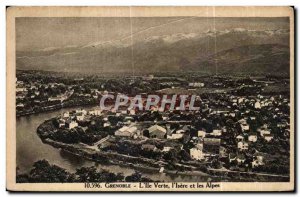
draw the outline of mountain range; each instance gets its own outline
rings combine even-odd
[[[229,30],[217,31],[209,30],[205,32],[197,33],[182,33],[148,37],[144,38],[140,36],[128,36],[118,40],[108,41],[97,41],[78,46],[68,46],[60,48],[53,47],[31,51],[17,51],[17,69],[29,70],[27,69],[55,71],[65,71],[95,73],[104,72],[130,72],[139,73],[164,72],[201,71],[211,73],[230,73],[234,72],[241,73],[276,73],[280,72],[289,73],[289,31],[284,29],[260,31],[238,28]]]

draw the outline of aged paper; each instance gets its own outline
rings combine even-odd
[[[260,191],[294,191],[295,175],[294,132],[294,11],[292,7],[11,7],[7,8],[7,187],[8,191],[145,191],[184,192]]]

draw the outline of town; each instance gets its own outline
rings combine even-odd
[[[279,180],[288,180],[289,174],[290,128],[290,106],[289,79],[284,77],[272,76],[253,77],[245,76],[215,76],[195,73],[183,74],[156,74],[117,77],[113,76],[103,77],[95,76],[87,77],[81,76],[71,77],[58,73],[50,77],[43,72],[31,71],[18,71],[17,76],[17,105],[17,116],[69,107],[76,107],[75,111],[66,109],[65,112],[41,124],[38,130],[40,138],[68,144],[79,144],[86,149],[92,150],[96,153],[115,155],[119,158],[130,157],[133,161],[138,157],[146,160],[131,162],[138,166],[158,168],[160,172],[174,171],[181,172],[190,171],[201,172],[214,176],[221,176],[229,180],[236,179]],[[114,95],[125,94],[132,98],[139,93],[144,99],[149,95],[197,95],[196,103],[199,110],[188,110],[190,102],[186,103],[186,110],[160,110],[159,104],[151,106],[150,111],[129,108],[129,103],[114,109],[103,110],[99,108],[99,102],[103,96],[108,94]],[[88,104],[92,109],[84,109]]]

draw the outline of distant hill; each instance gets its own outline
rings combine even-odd
[[[283,45],[273,44],[265,44],[261,45],[250,45],[238,47],[222,51],[204,58],[201,58],[191,64],[187,65],[186,69],[197,70],[201,70],[206,71],[212,73],[216,72],[221,73],[281,73],[289,73],[289,60],[290,56],[289,47]]]
[[[237,28],[235,29],[215,32],[209,31],[202,33],[176,34],[170,35],[156,36],[144,38],[134,38],[132,43],[128,40],[118,40],[114,41],[89,43],[83,46],[67,46],[63,48],[49,48],[37,51],[17,51],[17,69],[23,69],[57,71],[66,71],[94,73],[109,72],[147,72],[186,71],[202,71],[215,72],[215,62],[218,62],[218,72],[286,72],[288,68],[289,54],[288,46],[289,44],[289,30],[254,31]]]

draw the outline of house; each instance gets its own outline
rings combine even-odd
[[[253,153],[255,154],[253,155],[258,161],[262,163],[264,158],[264,154],[259,152],[255,152],[257,153]]]
[[[232,112],[228,114],[230,115],[228,116],[234,117],[237,115],[233,112]]]
[[[171,146],[164,146],[162,152],[168,152],[173,149]]]
[[[256,117],[255,116],[251,116],[250,119],[252,120],[256,120]]]
[[[247,124],[247,121],[243,118],[244,119],[240,119],[238,122],[241,124]]]
[[[266,134],[265,136],[264,134],[264,139],[269,142],[270,141],[275,137],[271,134]]]
[[[133,137],[134,135],[134,133],[135,135],[137,131],[137,127],[131,126],[132,127],[126,126],[123,127],[119,129],[115,132],[115,136],[122,137]]]
[[[240,141],[244,141],[244,136],[240,135],[239,134],[236,138],[238,142]]]
[[[103,127],[110,127],[111,125],[111,123],[109,122],[105,122],[103,125]]]
[[[248,140],[248,141],[252,142],[256,142],[257,140],[257,135],[255,133],[251,133],[250,135],[249,133]]]
[[[202,130],[199,130],[198,133],[198,137],[204,138],[206,136],[206,132]]]
[[[244,102],[245,98],[241,97],[242,98],[238,98],[238,102],[239,104]]]
[[[256,101],[258,102],[255,102],[254,107],[256,109],[261,109],[261,105],[260,102]]]
[[[166,130],[166,129],[158,125],[154,125],[149,128],[148,129],[150,138],[159,138],[163,139],[165,136],[167,131]]]
[[[218,129],[214,129],[212,133],[211,134],[211,135],[216,136],[221,136],[222,134],[222,130]]]
[[[200,82],[195,82],[193,83],[189,83],[189,86],[192,87],[204,87],[205,84]]]
[[[271,133],[269,129],[259,129],[261,130],[257,130],[259,131],[261,136],[264,137],[266,135],[272,134]]]
[[[204,159],[204,155],[201,149],[197,148],[191,148],[190,151],[190,155],[192,159],[196,160],[200,160]]]
[[[83,109],[77,109],[76,112],[76,114],[81,113],[84,115],[87,115],[87,111]]]
[[[94,110],[89,111],[90,116],[91,115],[100,116],[101,114],[101,110],[96,109]]]
[[[203,152],[213,154],[219,154],[220,148],[221,140],[216,138],[204,138],[203,143]]]
[[[76,114],[76,119],[79,121],[83,121],[85,116],[84,113],[81,112]]]
[[[67,120],[66,122],[66,126],[68,129],[72,129],[78,126],[78,123],[75,121],[71,120]]]
[[[264,157],[262,153],[256,152],[258,153],[256,153],[253,155],[255,159],[253,160],[252,164],[252,168],[259,166],[264,165],[263,158],[264,160]]]
[[[242,125],[241,123],[241,128],[243,132],[248,131],[249,131],[249,125],[247,123],[243,123]]]
[[[243,141],[239,142],[238,143],[238,149],[241,150],[248,150],[248,143]]]

